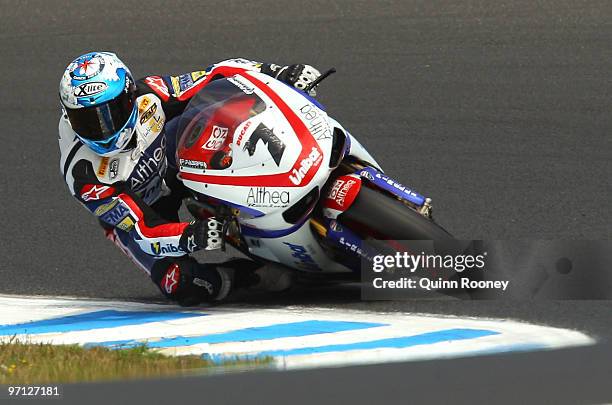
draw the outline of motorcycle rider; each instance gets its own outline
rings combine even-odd
[[[205,69],[175,76],[148,76],[135,81],[126,65],[112,52],[91,52],[80,56],[70,63],[61,78],[59,91],[63,114],[59,122],[60,168],[72,195],[99,219],[107,237],[147,273],[165,296],[185,306],[225,298],[231,290],[252,285],[260,281],[261,272],[256,263],[245,259],[238,259],[219,264],[201,264],[188,255],[198,250],[213,250],[221,248],[221,223],[213,217],[188,223],[180,222],[178,214],[186,189],[176,177],[177,171],[174,160],[176,137],[169,133],[176,129],[178,118],[191,97],[212,80],[252,71],[267,74],[299,89],[304,89],[321,74],[310,65],[297,64],[285,66],[239,59],[232,59],[213,64]]]

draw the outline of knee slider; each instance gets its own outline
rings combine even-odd
[[[221,279],[217,272],[200,264],[193,258],[186,256],[185,257],[169,259],[163,259],[156,263],[151,273],[151,278],[161,291],[166,297],[176,301],[181,305],[195,305],[204,301],[209,301],[215,298],[220,289]]]

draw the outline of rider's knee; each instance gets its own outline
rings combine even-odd
[[[151,279],[165,296],[183,306],[190,306],[223,298],[227,293],[229,287],[221,274],[212,266],[201,264],[191,257],[186,256],[177,258],[168,258],[162,259],[156,262],[151,271]]]

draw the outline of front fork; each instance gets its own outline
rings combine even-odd
[[[427,218],[432,219],[432,200],[397,182],[379,170],[354,157],[348,157],[334,172],[323,189],[322,196],[324,198],[331,186],[338,177],[348,174],[357,174],[362,180],[368,180],[364,186],[378,189],[382,192],[396,199]],[[367,236],[363,237],[347,227],[339,223],[336,217],[325,217],[325,210],[320,210],[321,214],[311,218],[310,222],[312,231],[328,244],[334,245],[355,258],[369,260],[375,253],[369,249],[364,241]]]

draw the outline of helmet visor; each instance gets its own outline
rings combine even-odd
[[[110,138],[122,129],[128,121],[133,110],[135,99],[133,91],[123,91],[119,96],[103,104],[95,106],[75,109],[65,108],[73,130],[82,138],[93,141],[103,141]]]

